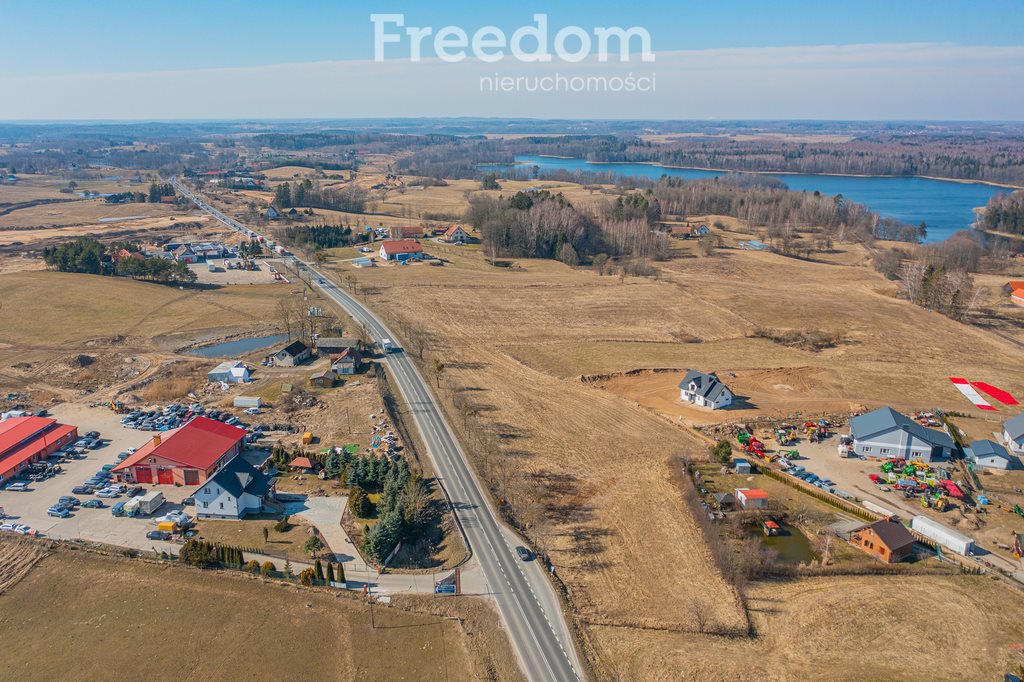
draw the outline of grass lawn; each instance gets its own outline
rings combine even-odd
[[[310,525],[300,519],[293,517],[289,520],[290,528],[285,532],[276,532],[273,527],[279,520],[266,514],[237,521],[204,519],[199,521],[197,527],[202,537],[207,540],[252,549],[273,556],[296,561],[309,561],[310,557],[303,549],[303,545],[310,536],[309,531]],[[263,527],[269,530],[268,540],[264,541]]]

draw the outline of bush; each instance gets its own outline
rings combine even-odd
[[[179,553],[179,560],[184,564],[204,568],[208,568],[216,565],[218,561],[212,544],[199,540],[193,538],[186,541]]]
[[[260,568],[263,575],[268,575],[273,572],[277,571],[275,564],[269,561],[265,561]]]
[[[325,546],[318,535],[313,535],[307,539],[303,546],[304,551],[312,556],[321,550]]]
[[[285,515],[276,523],[273,528],[275,532],[282,533],[286,532],[291,529],[291,525],[289,521],[289,516]]]
[[[299,576],[299,580],[302,585],[308,586],[312,585],[315,578],[315,572],[313,568],[305,568],[300,572]]]
[[[349,510],[355,516],[361,518],[368,518],[372,513],[372,504],[364,489],[358,486],[354,486],[350,489],[349,496]]]
[[[723,439],[718,441],[715,445],[710,447],[710,458],[712,462],[723,463],[727,463],[731,460],[732,450],[731,441]]]
[[[260,572],[261,568],[260,563],[256,560],[249,560],[245,565],[245,570],[251,573],[255,574]]]

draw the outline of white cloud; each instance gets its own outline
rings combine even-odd
[[[303,118],[457,116],[643,118],[815,118],[1014,119],[1024,110],[1024,90],[1013,85],[1024,81],[1024,46],[999,47],[925,43],[717,49],[657,53],[657,62],[599,63],[595,59],[575,64],[523,64],[508,60],[493,65],[471,60],[454,65],[429,59],[415,65],[404,60],[315,62],[241,68],[37,77],[0,77],[0,89],[17,95],[0,101],[0,119]],[[480,78],[496,75],[537,77],[556,72],[569,76],[646,76],[656,73],[656,93],[481,93]]]

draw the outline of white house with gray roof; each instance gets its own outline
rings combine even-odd
[[[1007,447],[1013,452],[1019,454],[1024,453],[1024,412],[1008,421],[1004,424],[1003,439]]]
[[[1011,468],[1015,463],[1015,458],[1001,445],[990,440],[980,440],[971,443],[965,454],[968,460],[978,467],[1003,470]]]
[[[679,384],[681,401],[714,410],[725,408],[732,404],[734,395],[728,387],[713,373],[705,373],[695,370],[689,370]]]
[[[902,458],[908,460],[921,460],[925,462],[949,458],[955,447],[953,440],[947,433],[927,428],[890,408],[886,407],[850,419],[850,428],[853,441],[853,451],[856,455],[873,458]]]
[[[274,478],[260,471],[240,455],[230,461],[200,487],[194,495],[197,518],[241,519],[251,513],[255,514],[263,511],[266,500],[274,498]]]

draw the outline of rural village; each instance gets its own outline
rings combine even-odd
[[[980,275],[974,325],[901,298],[871,263],[906,243],[835,241],[808,258],[779,251],[780,237],[736,215],[662,211],[649,228],[663,254],[647,260],[576,255],[560,244],[558,259],[503,253],[487,238],[481,213],[484,202],[626,209],[654,198],[599,179],[526,178],[499,172],[480,180],[431,178],[401,164],[405,151],[329,150],[300,159],[271,135],[229,164],[173,174],[97,165],[4,173],[0,194],[0,517],[0,600],[24,602],[68,569],[89,579],[124,570],[140,609],[163,609],[142,592],[210,592],[218,579],[253,619],[304,622],[285,639],[318,638],[317,627],[363,628],[361,649],[336,664],[374,679],[521,679],[522,674],[487,595],[496,589],[467,536],[473,523],[432,439],[420,397],[395,379],[410,371],[430,390],[505,528],[500,535],[525,576],[551,581],[569,630],[557,633],[581,679],[836,678],[844,659],[835,642],[873,652],[864,679],[983,679],[1024,664],[1024,544],[1024,260],[1017,256]],[[884,625],[910,634],[912,652],[896,654],[905,645],[869,633]],[[5,640],[15,624],[33,638],[31,620],[4,615],[0,625]],[[411,647],[423,649],[425,662],[379,659]],[[169,617],[153,616],[154,632],[183,626]],[[258,678],[263,653],[241,666]],[[671,677],[653,668],[652,658],[670,661]],[[797,239],[824,239],[808,228]]]

